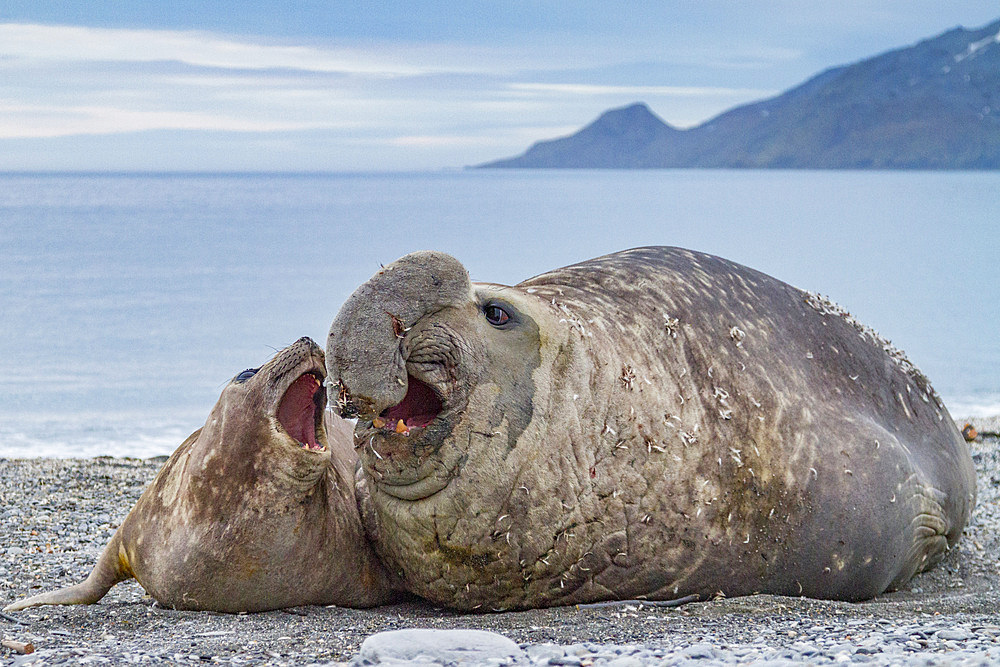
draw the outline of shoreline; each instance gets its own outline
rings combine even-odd
[[[20,433],[4,432],[0,428],[0,458],[13,460],[47,458],[66,460],[70,459],[115,458],[146,460],[159,457],[167,457],[195,430],[203,425],[207,410],[197,412],[197,419],[192,418],[190,425],[183,427],[172,425],[168,429],[172,433],[151,438],[145,436],[141,438],[125,433],[110,442],[99,434],[91,434],[81,440],[75,441],[71,446],[61,440],[45,440],[40,437],[27,437]],[[952,417],[960,432],[965,423],[971,423],[979,432],[1000,433],[1000,412],[983,415]],[[44,425],[34,427],[33,432],[42,433],[50,431],[52,423],[46,420]],[[59,430],[60,437],[65,437],[65,430]],[[138,447],[136,441],[142,443]]]
[[[364,611],[333,607],[305,607],[255,614],[174,611],[157,606],[134,581],[119,583],[97,605],[34,608],[0,617],[1,635],[36,647],[30,656],[0,648],[0,664],[75,664],[81,661],[108,662],[251,664],[297,665],[351,661],[365,638],[379,631],[407,628],[463,628],[495,631],[520,644],[527,657],[515,664],[700,664],[744,664],[765,660],[799,663],[867,662],[873,664],[987,664],[1000,659],[1000,439],[990,436],[970,444],[978,480],[978,504],[960,542],[936,568],[916,577],[901,590],[859,604],[762,595],[695,603],[676,608],[625,605],[601,608],[568,607],[517,612],[465,614],[442,609],[416,599]],[[92,459],[0,459],[0,592],[4,604],[24,596],[83,580],[120,522],[162,465],[162,457],[147,460],[100,457]],[[991,422],[973,422],[977,429],[991,430]]]

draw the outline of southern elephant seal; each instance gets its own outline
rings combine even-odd
[[[356,455],[353,450],[350,424],[327,414],[323,352],[312,340],[303,337],[260,368],[243,371],[226,386],[203,427],[194,433],[174,452],[117,530],[89,576],[83,583],[15,602],[6,611],[48,604],[86,604],[96,602],[115,584],[133,576],[154,599],[169,607],[229,612],[256,611],[308,604],[330,604],[365,607],[389,600],[392,590],[389,577],[366,542],[355,498]]]
[[[547,273],[513,287],[471,282],[462,264],[443,253],[417,252],[386,266],[350,297],[332,323],[326,361],[340,411],[359,416],[354,436],[365,473],[359,483],[363,519],[380,555],[414,593],[460,609],[512,609],[645,597],[653,600],[767,593],[849,600],[866,599],[898,585],[937,561],[958,538],[975,503],[975,477],[970,455],[939,397],[904,355],[828,301],[728,260],[683,249],[656,247],[626,250]]]

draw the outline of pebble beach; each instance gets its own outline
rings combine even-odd
[[[916,577],[903,589],[859,604],[762,595],[694,603],[672,608],[629,603],[610,607],[570,607],[506,613],[460,614],[414,599],[366,611],[329,607],[306,607],[256,614],[228,614],[176,611],[160,607],[133,581],[121,583],[96,605],[34,608],[0,616],[1,665],[122,664],[234,664],[238,665],[411,664],[573,665],[726,665],[759,664],[987,665],[1000,663],[1000,439],[1000,418],[972,420],[983,436],[969,444],[978,475],[978,505],[960,542],[934,570]],[[98,457],[91,459],[0,459],[0,604],[83,580],[115,530],[164,461]],[[513,649],[483,653],[393,654],[392,636],[377,633],[414,628],[490,631],[511,640]],[[475,634],[458,632],[453,637],[475,640]]]

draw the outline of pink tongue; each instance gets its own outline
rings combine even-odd
[[[311,374],[304,374],[293,383],[286,392],[277,411],[277,417],[282,426],[291,437],[311,449],[323,449],[317,441],[315,431],[315,405],[312,398],[320,386]]]

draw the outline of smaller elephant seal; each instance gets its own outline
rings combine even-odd
[[[653,247],[624,251],[549,272],[513,286],[471,282],[463,265],[445,253],[417,252],[386,266],[352,294],[332,323],[326,358],[340,411],[359,416],[355,433],[364,473],[358,486],[361,514],[378,553],[411,593],[460,609],[519,609],[640,598],[660,601],[767,593],[844,600],[865,600],[902,584],[939,560],[958,540],[975,504],[975,472],[968,448],[936,392],[902,353],[830,302],[729,260],[678,248]]]
[[[244,370],[226,386],[203,427],[192,434],[171,456],[113,536],[90,575],[82,583],[15,602],[6,611],[48,604],[87,604],[97,602],[115,583],[134,577],[152,597],[164,605],[178,609],[230,612],[259,611],[314,603],[369,608],[391,598],[390,578],[365,540],[354,492],[357,456],[353,450],[350,424],[326,412],[324,353],[310,338],[302,338],[258,369]]]

